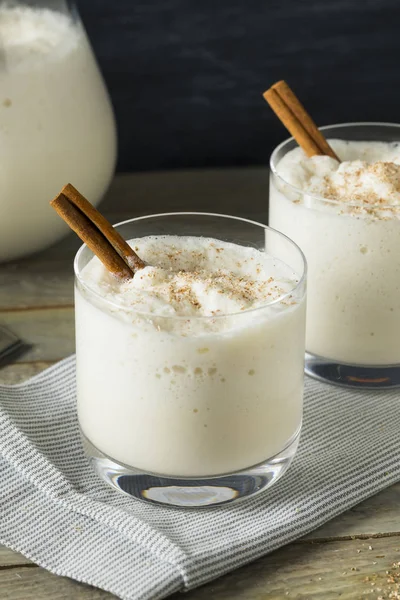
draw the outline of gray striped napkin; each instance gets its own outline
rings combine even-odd
[[[303,535],[366,498],[400,479],[400,409],[398,392],[350,391],[307,379],[303,433],[298,453],[290,470],[270,491],[235,506],[205,510],[184,510],[146,505],[119,494],[101,482],[92,471],[82,451],[75,409],[75,362],[72,356],[26,383],[16,386],[0,386],[0,539],[1,543],[18,551],[55,574],[67,576],[109,591],[126,600],[162,599],[175,591],[193,588],[257,558]]]

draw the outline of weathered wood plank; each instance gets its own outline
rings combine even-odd
[[[116,598],[114,595],[86,585],[78,583],[70,579],[53,575],[43,569],[39,568],[22,567],[20,568],[0,569],[0,596],[1,600],[111,600]]]
[[[395,533],[400,533],[400,482],[375,495],[356,506],[352,509],[340,515],[317,530],[308,535],[306,539],[325,539],[352,536],[356,536],[376,534]]]
[[[58,305],[73,305],[73,275],[72,260],[73,252],[68,259],[61,259],[47,262],[39,257],[26,260],[19,263],[12,263],[0,266],[0,313],[11,309]],[[59,244],[68,251],[65,240]],[[71,236],[67,236],[69,241]],[[79,242],[75,245],[79,247]]]
[[[20,554],[0,545],[0,569],[7,567],[21,566],[28,565],[26,564],[32,565],[31,561]]]
[[[265,167],[256,167],[167,171],[161,172],[125,174],[116,176],[102,205],[102,209],[107,214],[121,212],[129,213],[131,217],[159,212],[180,211],[193,211],[214,212],[245,216],[257,215],[266,220],[268,204],[269,170],[266,165]]]
[[[220,600],[255,600],[295,598],[332,600],[339,597],[344,600],[396,598],[400,588],[400,537],[387,537],[364,541],[356,540],[325,543],[293,544],[186,594],[187,600],[200,600],[212,598]],[[111,600],[114,596],[64,578],[53,576],[42,569],[21,567],[0,570],[0,598],[10,600],[64,600],[68,598],[83,600]],[[176,594],[172,598],[177,600],[183,596]]]
[[[74,352],[75,343],[74,338],[74,312],[72,307],[68,308],[58,308],[43,310],[28,310],[20,312],[4,312],[0,314],[0,323],[8,327],[26,343],[32,345],[32,348],[18,360],[23,362],[30,361],[54,361],[59,360]]]
[[[346,542],[319,543],[303,545],[293,544],[198,589],[191,591],[184,597],[188,600],[203,600],[213,598],[220,600],[255,600],[295,598],[299,600],[319,599],[330,600],[340,598],[344,600],[353,600],[387,598],[399,598],[396,594],[400,589],[400,537],[392,537],[363,542],[358,540]],[[177,600],[182,596],[174,595],[172,599]]]

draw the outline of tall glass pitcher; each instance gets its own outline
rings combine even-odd
[[[101,200],[114,171],[116,155],[116,129],[111,103],[87,37],[74,6],[62,0],[37,1],[39,2],[0,2],[0,261],[9,260],[44,248],[64,235],[67,229],[47,203],[68,181],[75,185],[95,205]]]

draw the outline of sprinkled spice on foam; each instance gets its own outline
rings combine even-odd
[[[257,249],[205,238],[165,236],[150,236],[145,238],[132,240],[132,244],[148,266],[137,271],[133,279],[121,283],[112,279],[103,272],[95,272],[96,263],[93,264],[91,277],[101,289],[102,296],[109,297],[127,307],[164,316],[172,315],[185,316],[210,316],[216,317],[260,307],[290,293],[296,283],[297,276],[286,265]]]
[[[341,163],[327,156],[306,157],[299,147],[291,151],[278,163],[278,172],[285,181],[313,196],[318,196],[341,203],[339,212],[344,215],[367,216],[382,219],[400,218],[400,143],[362,142],[330,140],[331,145],[342,159]],[[296,203],[307,202],[298,196],[292,199]]]

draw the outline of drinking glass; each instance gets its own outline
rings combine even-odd
[[[285,236],[261,224],[234,217],[201,213],[171,213],[138,218],[116,225],[117,229],[126,240],[161,235],[206,237],[258,249],[263,253],[267,272],[283,268],[292,275],[289,292],[259,308],[214,316],[159,316],[150,312],[141,312],[103,296],[82,277],[82,271],[93,256],[87,245],[80,248],[75,260],[76,290],[76,341],[78,416],[86,451],[94,468],[103,479],[116,488],[137,498],[151,502],[186,507],[226,504],[256,494],[271,485],[286,471],[295,454],[299,439],[302,417],[305,321],[306,265],[300,249]]]
[[[270,200],[270,225],[286,234],[300,246],[306,257],[309,269],[309,279],[306,336],[306,373],[322,380],[351,387],[386,388],[400,385],[400,207],[382,203],[375,207],[362,205],[350,196],[344,201],[332,200],[306,193],[285,181],[279,173],[279,161],[298,144],[292,138],[277,146],[271,157]],[[362,141],[400,142],[400,125],[383,123],[345,123],[321,128],[327,138]]]

